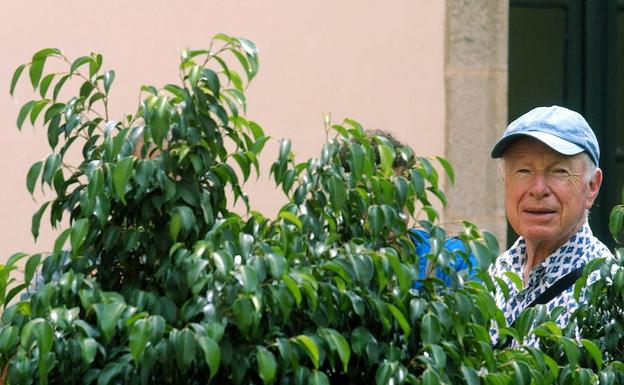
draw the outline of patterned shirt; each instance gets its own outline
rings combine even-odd
[[[517,274],[522,280],[523,274],[523,267],[526,261],[526,246],[524,238],[520,237],[511,248],[499,257],[490,269],[490,276],[501,278],[509,289],[509,300],[506,301],[502,291],[498,290],[495,297],[497,306],[502,309],[508,325],[511,325],[521,312],[536,298],[561,278],[573,270],[585,265],[591,260],[597,258],[613,258],[612,254],[604,244],[594,237],[587,221],[566,243],[530,271],[528,281],[523,289],[519,290],[505,272],[511,272]],[[558,306],[564,307],[565,311],[555,320],[559,326],[563,327],[568,323],[570,316],[578,306],[573,294],[574,284],[546,304],[549,312]],[[594,271],[588,278],[587,285],[593,283],[598,277],[598,271]],[[496,341],[496,330],[492,329],[491,333]],[[579,301],[584,301],[582,293]]]

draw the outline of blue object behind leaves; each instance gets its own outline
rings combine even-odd
[[[457,271],[468,270],[468,278],[472,278],[476,275],[475,266],[478,266],[476,259],[472,254],[469,254],[467,262],[461,254],[467,253],[467,249],[461,240],[455,237],[450,237],[444,242],[444,247],[456,257],[450,266]],[[430,251],[429,233],[420,229],[410,229],[410,237],[416,248],[416,253],[419,257],[418,264],[419,280],[424,280],[427,267],[428,260],[426,256]],[[451,278],[440,268],[436,266],[435,277],[443,281],[445,285],[451,286]],[[417,282],[414,286],[416,288],[420,287],[421,283]]]

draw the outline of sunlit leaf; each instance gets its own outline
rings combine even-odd
[[[320,353],[318,347],[312,338],[306,335],[300,335],[295,337],[295,341],[304,348],[304,350],[312,362],[315,368],[318,369],[320,362]]]
[[[343,372],[346,373],[348,369],[348,366],[351,354],[351,350],[349,344],[344,336],[337,331],[333,329],[324,328],[320,330],[325,339],[332,349],[337,352],[339,356],[343,366]]]
[[[258,366],[258,372],[264,384],[271,384],[275,381],[276,377],[277,369],[277,364],[276,360],[274,356],[269,350],[262,346],[258,346],[256,352],[256,358]]]

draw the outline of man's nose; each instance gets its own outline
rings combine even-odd
[[[537,198],[542,198],[549,195],[551,191],[545,174],[543,173],[536,173],[531,180],[530,193]]]

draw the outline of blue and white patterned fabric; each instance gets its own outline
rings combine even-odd
[[[510,278],[503,273],[510,272],[517,274],[522,280],[523,274],[523,267],[526,260],[526,247],[524,238],[520,237],[511,248],[499,257],[490,269],[491,276],[501,278],[509,289],[510,298],[507,302],[500,289],[497,291],[495,299],[498,307],[502,309],[508,325],[512,324],[518,315],[536,298],[566,274],[586,264],[594,258],[612,258],[613,256],[609,250],[604,244],[594,237],[588,223],[585,223],[576,234],[556,251],[531,270],[528,281],[523,289],[519,291]],[[566,309],[556,320],[557,324],[562,328],[568,323],[570,316],[578,306],[573,294],[573,285],[546,304],[548,311],[552,311],[556,306],[561,306]],[[598,271],[594,271],[588,278],[588,285],[594,282],[598,277]],[[495,342],[497,332],[493,328],[490,332]],[[583,293],[578,300],[583,301]]]

